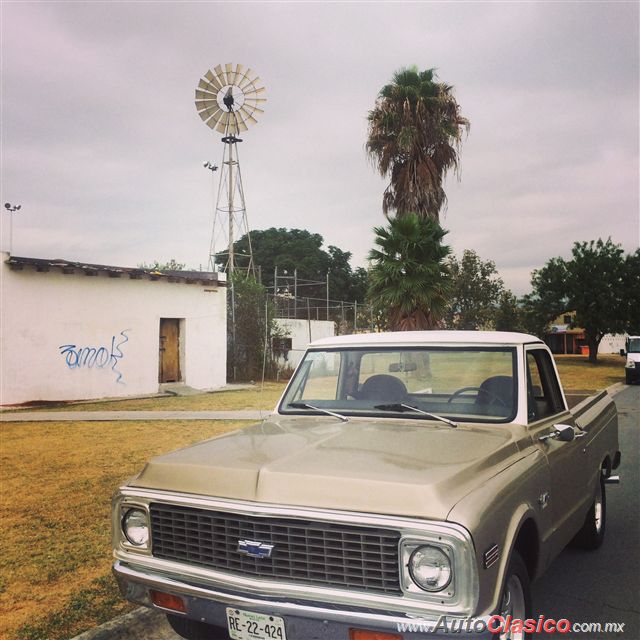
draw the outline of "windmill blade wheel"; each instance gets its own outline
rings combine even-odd
[[[261,108],[266,101],[265,88],[258,86],[261,82],[259,78],[251,68],[247,68],[240,64],[226,63],[217,65],[212,69],[208,69],[197,85],[195,93],[195,105],[199,116],[207,126],[227,136],[234,137],[237,133],[247,131],[249,126],[258,122],[254,116],[265,111]]]

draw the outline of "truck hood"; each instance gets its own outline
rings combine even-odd
[[[479,425],[461,424],[456,428],[427,420],[352,418],[346,424],[330,417],[287,417],[275,415],[262,423],[152,459],[129,486],[250,501],[438,519],[444,520],[451,509],[466,494],[522,457],[512,431],[513,425]]]

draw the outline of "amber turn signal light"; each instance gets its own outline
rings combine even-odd
[[[403,636],[398,634],[356,629],[350,629],[349,634],[349,640],[403,640]]]
[[[186,613],[187,609],[186,604],[183,599],[177,596],[170,594],[153,590],[150,590],[150,596],[152,601],[156,606],[175,611]]]

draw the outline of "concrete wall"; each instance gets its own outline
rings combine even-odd
[[[293,368],[296,367],[302,358],[308,344],[313,341],[321,338],[330,337],[335,335],[335,323],[332,321],[328,321],[292,319],[277,319],[278,325],[288,332],[288,336],[292,341],[292,348],[285,364]]]
[[[8,254],[1,254],[1,319],[0,404],[10,404],[36,400],[69,400],[157,393],[159,386],[159,318],[182,318],[180,340],[182,381],[193,388],[208,389],[223,386],[226,381],[226,288],[213,285],[191,284],[109,277],[105,274],[87,276],[81,273],[64,274],[56,269],[40,273],[31,268],[13,272],[5,263]]]

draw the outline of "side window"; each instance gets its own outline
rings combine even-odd
[[[540,349],[527,350],[528,417],[530,422],[552,416],[564,410],[564,403],[550,357],[547,351]]]

